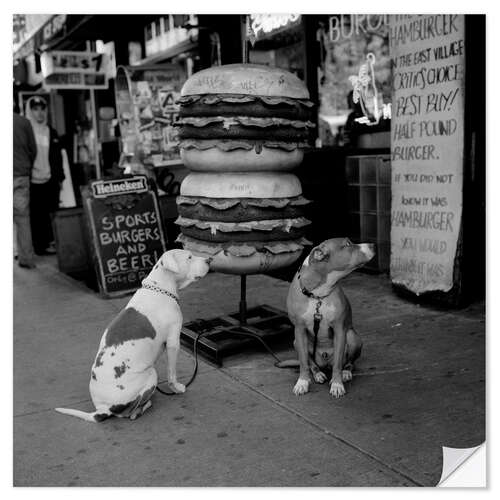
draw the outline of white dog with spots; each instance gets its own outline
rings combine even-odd
[[[127,305],[110,324],[103,334],[91,373],[90,392],[96,411],[89,413],[73,409],[55,408],[58,412],[78,417],[88,421],[98,422],[113,416],[135,419],[151,406],[151,397],[156,389],[158,378],[154,364],[166,347],[168,372],[167,378],[171,389],[177,393],[183,393],[186,387],[176,380],[176,362],[180,344],[180,332],[182,324],[182,315],[176,292],[206,275],[209,270],[210,259],[194,256],[190,251],[175,249],[164,253]]]

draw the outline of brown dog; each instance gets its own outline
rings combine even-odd
[[[323,370],[331,367],[330,394],[337,398],[346,394],[343,382],[351,380],[353,363],[360,356],[362,341],[352,325],[351,307],[338,282],[355,269],[367,263],[375,254],[373,244],[353,244],[346,238],[335,238],[323,242],[312,250],[295,276],[289,290],[287,301],[288,315],[295,328],[295,340],[294,345],[298,355],[300,370],[299,377],[293,389],[294,394],[301,395],[308,392],[311,380],[310,372],[317,383],[323,383],[328,379]]]

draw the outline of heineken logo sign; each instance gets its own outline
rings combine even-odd
[[[126,194],[147,192],[149,188],[148,187],[146,176],[135,176],[125,179],[118,179],[99,181],[94,182],[91,184],[92,192],[94,198],[103,198],[111,196]]]

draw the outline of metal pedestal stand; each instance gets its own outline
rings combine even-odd
[[[231,354],[235,354],[259,345],[259,341],[251,336],[258,336],[265,342],[293,337],[293,328],[286,313],[268,305],[262,305],[247,309],[246,294],[246,275],[242,275],[240,283],[240,295],[239,312],[207,320],[200,319],[186,324],[181,331],[181,343],[192,348],[197,337],[203,333],[203,337],[198,340],[198,353],[221,367],[223,358]]]

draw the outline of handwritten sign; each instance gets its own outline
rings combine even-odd
[[[392,16],[390,27],[390,44],[393,72],[393,85],[391,139],[392,179],[391,250],[391,280],[417,294],[430,291],[449,291],[453,285],[454,262],[461,226],[462,204],[464,126],[464,78],[465,74],[464,15]]]
[[[82,190],[85,217],[91,234],[93,255],[98,277],[100,291],[107,296],[114,296],[128,293],[140,287],[143,280],[166,249],[159,206],[156,195],[144,176],[134,176],[127,178],[93,182]],[[146,191],[143,186],[149,186]]]

